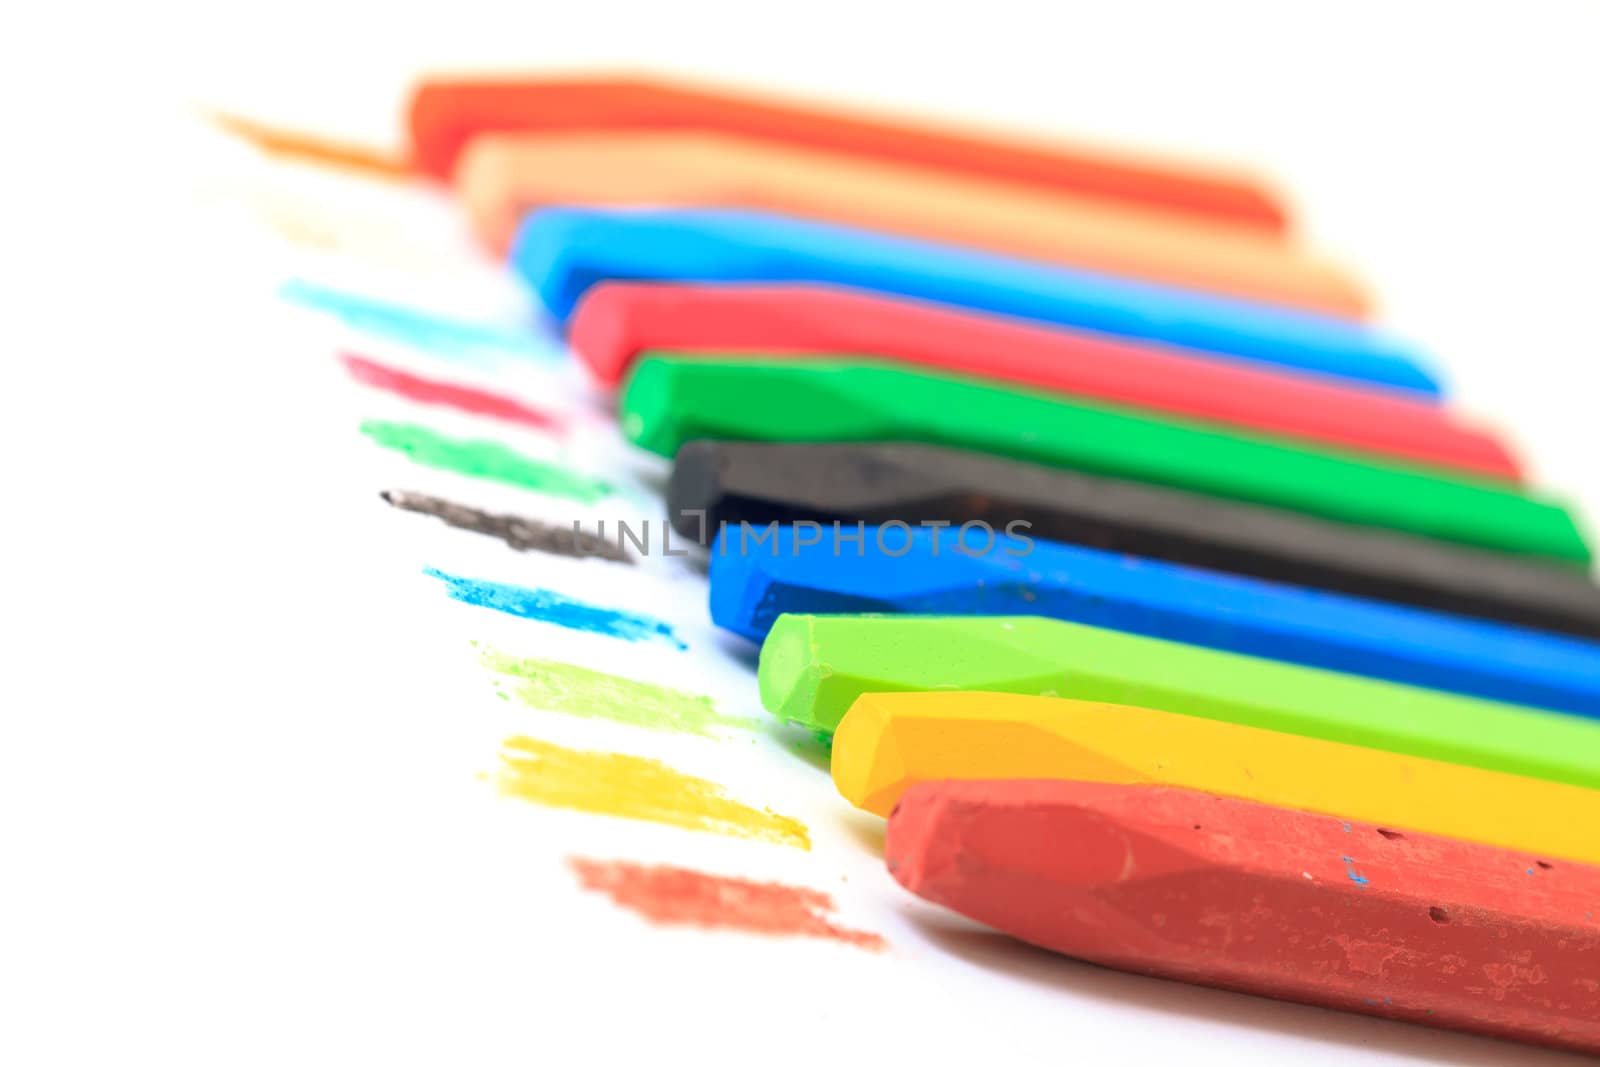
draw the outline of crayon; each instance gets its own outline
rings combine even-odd
[[[952,446],[1089,473],[1115,476],[1512,553],[1587,564],[1590,552],[1569,515],[1557,505],[1500,483],[1453,478],[1394,463],[1357,459],[1326,450],[1281,444],[1243,433],[1204,428],[1177,418],[1139,415],[1087,402],[1072,402],[966,379],[859,361],[770,359],[757,356],[649,353],[636,366],[620,398],[621,422],[629,439],[651,451],[670,456],[687,440],[702,438],[804,442],[851,441],[905,441]]]
[[[1005,531],[982,523],[915,527],[893,521],[882,526],[781,524],[726,528],[711,548],[711,618],[718,626],[759,643],[784,612],[835,614],[1035,615],[1330,670],[1590,716],[1600,715],[1600,644],[1567,636],[1141,558],[1036,538],[1014,522]]]
[[[1213,166],[1136,156],[1101,148],[1052,143],[940,124],[923,118],[877,114],[730,89],[643,78],[561,77],[504,79],[434,79],[420,85],[410,101],[408,123],[415,167],[438,178],[449,178],[461,153],[476,136],[500,132],[580,130],[603,131],[697,130],[741,134],[781,144],[822,149],[1004,181],[1044,191],[1069,192],[1226,222],[1271,233],[1284,233],[1289,219],[1281,202],[1252,177]]]
[[[1600,861],[1600,790],[1136,707],[997,693],[864,693],[846,714],[833,738],[831,774],[841,795],[856,807],[887,817],[909,787],[937,780],[1056,779],[1177,787],[1374,824],[1394,831],[1433,834],[1523,852],[1548,860]]]
[[[1520,482],[1518,462],[1493,435],[1464,423],[1446,409],[1391,391],[1347,386],[1334,381],[1076,330],[1046,328],[875,294],[814,286],[642,284],[607,282],[588,290],[570,322],[570,346],[602,386],[617,386],[643,350],[742,351],[799,359],[857,353],[917,369],[967,375],[1062,396],[1191,418],[1196,421]]]
[[[1558,632],[1600,639],[1600,588],[1577,568],[1493,553],[1424,538],[1337,523],[1173,489],[1049,468],[952,449],[904,444],[782,444],[699,440],[679,448],[667,488],[668,513],[678,533],[706,544],[722,524],[812,521],[830,524],[944,521],[957,525],[982,520],[1001,530],[1014,519],[1029,522],[1030,536]]]
[[[1482,845],[1184,790],[1070,781],[974,781],[925,783],[909,790],[887,822],[886,867],[900,884],[919,896],[1035,945],[1121,970],[1432,1026],[1595,1053],[1600,1049],[1600,927],[1593,904],[1600,896],[1600,869],[1544,860]]]
[[[951,690],[1001,692],[1134,706],[1571,784],[1600,788],[1600,725],[1595,720],[1204,648],[1038,617],[787,615],[781,616],[761,648],[758,674],[761,703],[776,717],[825,734],[834,730],[852,704],[864,693]]]
[[[907,236],[1351,318],[1362,318],[1371,310],[1366,295],[1347,275],[1273,236],[1228,225],[1069,193],[1034,191],[1008,183],[812,148],[792,147],[746,136],[699,130],[658,131],[552,131],[478,136],[460,157],[453,185],[478,238],[502,255],[528,211],[549,205],[737,207],[850,225]]]
[[[1246,363],[1266,364],[1437,397],[1441,386],[1408,345],[1368,326],[1332,317],[861,229],[746,210],[681,208],[631,209],[552,207],[532,212],[519,230],[510,255],[511,263],[554,317],[564,323],[587,288],[606,280],[818,283],[896,295],[1043,324],[1065,326],[1200,351]]]
[[[764,529],[744,527],[722,531],[710,554],[710,612],[715,625],[760,642],[781,614],[937,614],[963,616],[1034,615],[1307,666],[1588,716],[1600,716],[1600,644],[1575,638],[1030,538],[1019,530],[1007,535],[990,527],[872,527],[827,529],[780,525]]]

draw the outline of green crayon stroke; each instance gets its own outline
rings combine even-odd
[[[635,727],[713,737],[717,727],[749,729],[756,725],[750,720],[727,716],[718,711],[709,697],[547,659],[517,657],[488,647],[480,651],[480,662],[489,669],[518,681],[511,694],[521,703],[530,708],[587,718],[604,719]]]
[[[414,424],[367,419],[360,424],[360,431],[382,447],[402,453],[419,465],[510,485],[585,503],[592,503],[609,495],[613,491],[606,483],[560,467],[530,458],[494,441],[450,438]]]

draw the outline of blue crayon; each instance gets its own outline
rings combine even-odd
[[[1218,356],[1401,389],[1417,397],[1437,397],[1441,386],[1408,345],[1367,327],[1326,316],[970,250],[954,246],[760,212],[716,209],[625,210],[558,207],[535,211],[522,225],[511,252],[512,265],[534,288],[550,312],[564,323],[587,288],[607,279],[719,282],[804,282],[832,284],[905,296],[969,309],[1170,345]]]
[[[759,642],[781,614],[891,613],[1041,616],[1473,696],[1600,717],[1600,644],[1507,625],[1129,556],[996,531],[991,544],[983,527],[935,529],[892,524],[865,527],[859,543],[853,524],[835,530],[830,526],[726,527],[712,547],[710,608],[714,623]]]

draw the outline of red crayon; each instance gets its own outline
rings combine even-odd
[[[1249,177],[1198,164],[1153,160],[1115,151],[1029,141],[987,132],[732,91],[644,78],[549,77],[500,80],[436,80],[423,83],[412,96],[409,121],[414,166],[425,172],[448,180],[467,142],[479,133],[563,130],[713,130],[1016,182],[1033,188],[1086,194],[1220,220],[1277,234],[1287,230],[1287,214],[1277,199]]]
[[[1382,390],[1339,384],[1291,371],[1281,372],[1150,343],[1132,342],[1083,331],[1033,326],[904,299],[815,286],[787,285],[712,286],[606,282],[589,290],[570,322],[570,343],[598,381],[612,387],[620,382],[640,351],[651,349],[756,351],[775,356],[814,353],[870,355],[1143,410],[1156,411],[1501,480],[1522,481],[1521,469],[1508,450],[1490,434],[1463,424],[1438,407]]]
[[[1595,1053],[1600,1043],[1600,869],[1566,861],[1554,864],[1486,846],[1182,790],[1068,781],[963,781],[925,783],[906,793],[887,825],[886,860],[895,878],[914,893],[1028,942],[1117,969],[1445,1028]]]

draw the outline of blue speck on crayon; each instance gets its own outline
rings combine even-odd
[[[1534,868],[1528,868],[1526,873],[1530,876],[1534,874]]]
[[[1351,832],[1351,825],[1348,821],[1343,824],[1343,831],[1347,833]]]
[[[660,640],[682,650],[688,647],[668,623],[643,615],[599,607],[552,591],[456,576],[428,566],[423,573],[446,583],[449,597],[461,602],[571,629],[594,633],[630,641]]]

